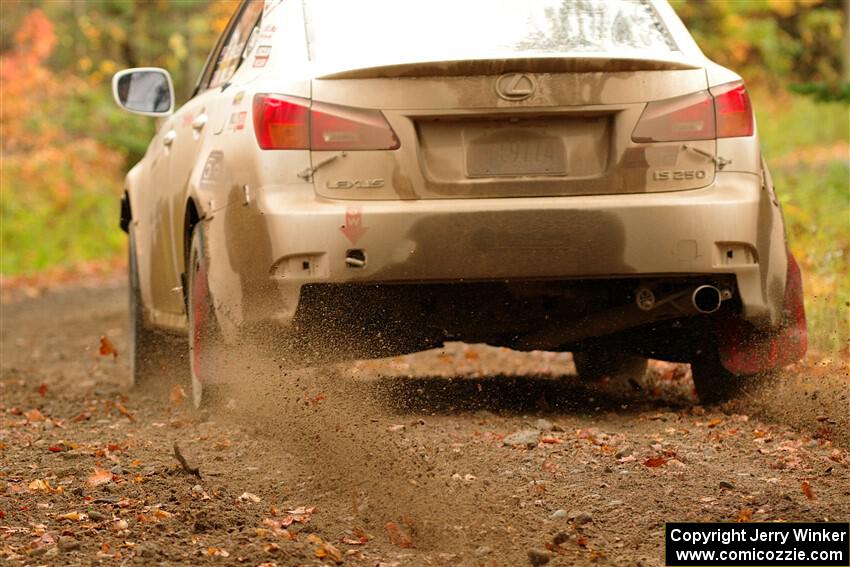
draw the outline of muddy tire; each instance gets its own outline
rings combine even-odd
[[[691,368],[695,388],[701,404],[705,405],[716,404],[731,400],[739,396],[746,391],[774,378],[778,372],[766,372],[754,375],[741,376],[728,371],[721,363],[716,355],[692,361]]]
[[[628,379],[639,380],[645,373],[649,362],[646,358],[595,349],[573,353],[573,359],[578,376],[584,381],[598,381],[606,377],[613,379]]]
[[[131,387],[145,387],[151,385],[160,374],[157,364],[158,347],[161,337],[154,331],[146,328],[139,279],[134,230],[130,225],[128,232],[129,241],[128,250],[129,308],[129,325],[128,344]]]
[[[222,371],[224,345],[221,332],[217,322],[207,279],[208,256],[206,250],[202,224],[198,223],[194,228],[191,235],[189,257],[187,266],[186,291],[187,305],[189,349],[189,364],[192,398],[195,408],[204,408],[213,405],[224,397],[226,390],[218,374]]]

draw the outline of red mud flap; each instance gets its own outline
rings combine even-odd
[[[779,328],[766,330],[758,329],[748,322],[732,316],[719,324],[719,352],[720,362],[729,372],[739,375],[750,375],[781,368],[802,359],[807,349],[807,330],[800,268],[789,250],[786,285],[783,308],[783,322]]]

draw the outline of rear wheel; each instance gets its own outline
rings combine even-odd
[[[739,395],[748,389],[769,380],[776,372],[765,372],[753,375],[737,375],[727,370],[722,364],[718,356],[713,354],[691,362],[691,370],[696,392],[701,403],[705,405],[720,403],[731,399]]]
[[[223,346],[222,336],[216,318],[208,283],[208,258],[206,252],[202,224],[197,224],[192,230],[187,275],[187,299],[190,371],[193,402],[196,408],[208,406],[221,397],[224,389],[220,377],[222,358],[221,353]]]
[[[129,309],[129,332],[128,343],[131,386],[146,386],[153,382],[158,372],[156,361],[157,347],[160,337],[153,331],[145,327],[144,312],[140,289],[134,227],[130,226],[128,230],[129,243],[128,249]]]
[[[629,379],[638,380],[644,376],[649,361],[645,358],[619,353],[615,353],[600,349],[593,349],[573,353],[573,359],[578,376],[584,381],[597,381],[607,377],[611,379]]]

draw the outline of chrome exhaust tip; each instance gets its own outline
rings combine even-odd
[[[704,314],[714,313],[720,308],[723,298],[721,291],[717,287],[710,285],[701,285],[694,290],[691,296],[692,304],[697,311]]]

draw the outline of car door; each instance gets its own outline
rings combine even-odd
[[[159,287],[168,289],[170,293],[160,293],[162,311],[178,314],[185,312],[181,289],[181,275],[184,270],[184,252],[185,240],[184,229],[187,195],[193,174],[210,168],[209,162],[213,157],[203,155],[207,139],[220,132],[224,125],[227,106],[232,95],[228,90],[231,78],[241,64],[246,45],[262,14],[263,0],[246,0],[239,6],[209,58],[194,95],[171,119],[163,139],[169,147],[167,158],[167,178],[162,181],[166,193],[161,201],[160,212],[167,221],[158,223],[156,238],[171,245],[159,249],[166,256],[159,261],[165,274],[154,279],[161,280]]]

